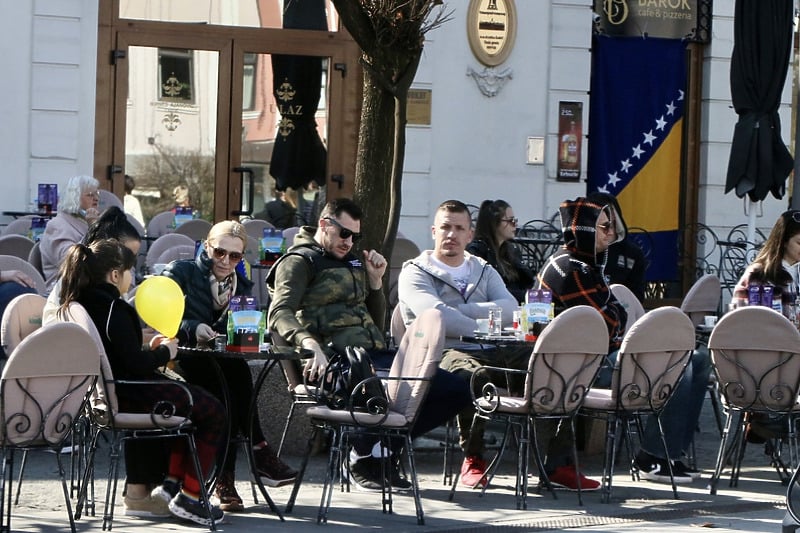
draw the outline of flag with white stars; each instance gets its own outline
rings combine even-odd
[[[593,39],[593,60],[590,105],[587,193],[598,191],[616,196],[633,239],[638,228],[645,229],[652,238],[648,240],[649,265],[647,275],[649,281],[676,280],[678,276],[677,259],[677,242],[679,221],[686,72],[686,43],[680,40],[598,36]]]

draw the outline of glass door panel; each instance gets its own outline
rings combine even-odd
[[[133,193],[140,201],[146,224],[154,215],[180,206],[198,218],[214,221],[215,162],[217,142],[218,98],[220,53],[215,51],[145,46],[129,46],[127,50],[128,76],[127,99],[125,103],[125,145],[124,164],[125,172],[134,178],[136,185]]]
[[[325,196],[319,192],[321,184],[323,192],[326,178],[329,116],[328,58],[313,56],[245,52],[241,54],[242,68],[240,160],[242,167],[252,172],[252,180],[243,179],[242,211],[269,221],[277,227],[283,227],[316,222],[313,218],[314,199]],[[284,216],[274,203],[266,210],[266,204],[279,198],[296,209],[297,216]]]
[[[119,19],[128,19],[167,22],[194,23],[241,27],[266,28],[291,28],[317,30],[338,31],[338,16],[330,0],[150,0],[146,2],[139,0],[119,0]]]

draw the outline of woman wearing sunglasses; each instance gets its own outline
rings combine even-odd
[[[534,273],[522,262],[520,252],[511,241],[515,237],[518,221],[511,206],[503,200],[486,200],[481,204],[477,220],[474,239],[466,248],[467,252],[482,258],[495,268],[501,276],[506,286],[518,302],[524,302],[526,291],[532,287],[534,279]]]
[[[759,286],[759,291],[753,291],[760,300],[761,305],[768,304],[764,289],[769,286],[772,290],[771,297],[771,307],[782,313],[794,323],[798,325],[797,306],[800,264],[800,211],[790,210],[781,214],[753,262],[748,266],[734,289],[731,306],[748,305],[752,287]]]
[[[236,271],[236,265],[242,260],[247,241],[247,235],[243,225],[234,221],[223,221],[214,225],[209,232],[201,251],[195,259],[174,261],[168,265],[162,274],[177,282],[185,295],[185,305],[183,317],[177,337],[181,343],[190,346],[207,343],[216,336],[226,331],[228,306],[232,296],[245,296],[250,294],[253,283]],[[297,473],[279,459],[265,441],[258,419],[253,420],[252,434],[250,430],[249,408],[253,392],[251,372],[246,362],[239,359],[218,359],[228,389],[232,430],[251,435],[254,446],[255,465],[264,483],[269,486],[279,486],[292,482]],[[236,491],[234,481],[236,446],[230,446],[215,489],[222,510],[234,512],[243,510],[242,500]],[[181,367],[188,382],[204,387],[220,399],[224,393],[214,370],[205,361],[181,361]]]

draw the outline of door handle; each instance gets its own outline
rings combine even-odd
[[[252,213],[254,202],[254,172],[252,168],[248,167],[235,167],[233,171],[240,174],[240,191],[244,191],[245,181],[245,175],[249,180],[247,209],[244,209],[244,197],[240,195],[240,209],[231,211],[231,215],[236,216],[250,216]]]

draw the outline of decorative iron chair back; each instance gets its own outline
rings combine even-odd
[[[769,412],[787,412],[795,406],[800,390],[800,333],[794,325],[780,313],[761,306],[751,306],[736,309],[723,316],[715,327],[709,339],[709,344],[721,394],[727,404],[741,410]]]
[[[667,306],[655,309],[647,313],[628,329],[619,352],[616,369],[612,381],[612,390],[616,392],[617,406],[629,411],[645,410],[659,412],[670,398],[690,358],[691,353],[695,347],[695,338],[694,327],[688,317],[676,307]]]
[[[516,236],[513,242],[520,250],[523,262],[528,265],[534,273],[539,272],[546,262],[563,244],[563,235],[560,228],[544,220],[530,220],[517,230]]]

